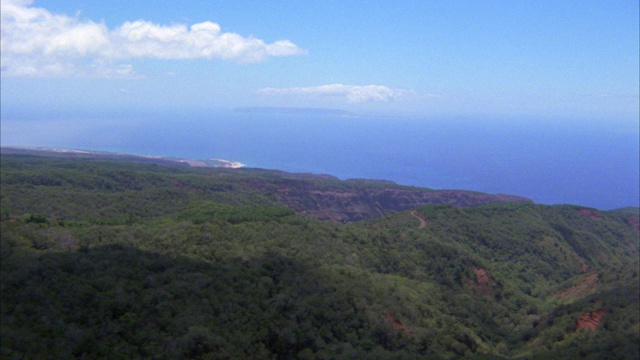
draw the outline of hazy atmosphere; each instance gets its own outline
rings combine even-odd
[[[304,2],[200,1],[187,3],[132,1],[2,1],[2,74],[1,93],[2,145],[53,146],[154,155],[190,157],[226,157],[253,167],[278,168],[290,171],[331,173],[340,177],[386,178],[405,184],[439,188],[465,188],[496,193],[516,193],[544,203],[574,203],[605,208],[638,205],[639,49],[637,1],[496,1],[480,2],[446,1]]]
[[[155,1],[143,0],[1,0],[0,155],[0,359],[486,359],[505,360],[640,359],[640,12],[638,0],[415,0],[242,0]]]

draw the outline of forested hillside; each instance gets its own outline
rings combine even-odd
[[[578,206],[544,206],[516,197],[459,191],[442,192],[371,181],[342,181],[326,176],[299,175],[253,169],[194,168],[166,164],[10,154],[2,154],[1,185],[1,358],[168,358],[218,359],[449,358],[639,358],[638,207],[606,212]]]

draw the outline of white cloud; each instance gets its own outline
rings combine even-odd
[[[409,93],[407,90],[395,89],[380,85],[371,85],[361,86],[338,84],[331,84],[312,87],[271,88],[264,88],[257,91],[260,93],[266,94],[307,95],[344,97],[348,101],[354,103],[376,101],[387,102]]]
[[[134,72],[130,65],[122,63],[130,60],[146,58],[171,59],[219,59],[240,62],[259,62],[273,56],[287,56],[305,54],[305,50],[286,40],[267,43],[260,39],[222,31],[218,24],[206,21],[189,26],[181,24],[165,26],[142,20],[127,22],[112,30],[107,28],[105,24],[63,15],[53,14],[46,9],[33,7],[31,1],[17,0],[1,0],[1,66],[3,75],[22,76],[52,75],[61,76],[77,75],[128,76]]]

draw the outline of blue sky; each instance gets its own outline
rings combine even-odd
[[[3,118],[25,110],[99,112],[108,109],[184,109],[213,110],[252,106],[328,108],[383,115],[589,118],[638,122],[639,97],[639,12],[637,0],[591,1],[168,1],[117,0],[103,1],[76,0],[36,1],[2,0],[2,70],[1,95]]]

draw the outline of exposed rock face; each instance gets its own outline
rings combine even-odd
[[[574,331],[577,331],[581,329],[586,329],[591,331],[595,330],[598,325],[600,324],[602,319],[605,314],[605,310],[599,308],[598,310],[587,312],[577,319],[576,323],[576,327]]]
[[[458,207],[463,207],[494,203],[525,202],[531,202],[531,200],[523,197],[507,195],[495,195],[465,191],[451,190],[433,191],[417,188],[405,188],[396,186],[356,187],[341,187],[319,188],[313,186],[309,183],[289,184],[291,186],[281,187],[275,192],[277,199],[296,212],[322,220],[328,220],[340,222],[351,222],[380,216],[388,213],[404,211],[431,204],[448,204]]]

